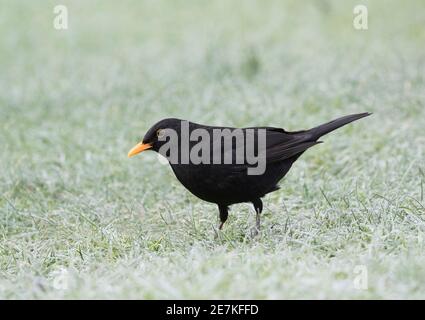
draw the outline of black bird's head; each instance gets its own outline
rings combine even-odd
[[[143,140],[132,148],[128,153],[128,157],[131,157],[143,151],[148,150],[152,150],[158,152],[160,148],[167,141],[160,140],[166,132],[165,130],[173,130],[178,133],[180,132],[181,122],[182,120],[174,118],[168,118],[159,121],[155,124],[148,130],[144,136]]]

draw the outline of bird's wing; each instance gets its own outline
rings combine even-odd
[[[308,135],[306,135],[304,131],[288,132],[281,128],[267,127],[256,127],[254,128],[245,128],[242,130],[254,129],[254,141],[251,141],[255,156],[258,157],[259,144],[261,141],[259,129],[265,130],[266,134],[265,138],[266,150],[266,163],[272,163],[279,162],[297,155],[300,154],[306,150],[319,142],[308,140]],[[241,151],[241,153],[247,155],[247,141],[245,141],[244,145],[239,147],[233,142],[229,149],[225,150],[223,145],[221,145],[223,155],[228,152],[232,153],[232,164],[227,164],[226,169],[229,174],[237,174],[242,171],[244,171],[248,168],[256,165],[250,164],[246,156],[243,163],[235,163],[236,155]],[[213,150],[213,143],[211,140],[211,147]],[[239,150],[239,148],[244,148],[245,150]],[[212,153],[211,155],[211,162],[212,160]]]
[[[266,129],[266,153],[267,163],[279,162],[294,156],[321,142],[308,140],[308,136],[304,133],[306,131],[288,132],[281,128],[267,127],[262,127],[258,128],[245,128],[248,129],[256,129],[256,135],[258,138],[258,129]],[[255,152],[257,155],[258,149],[258,145],[255,145]],[[259,143],[257,138],[254,143],[258,144]]]
[[[299,154],[303,152],[309,148],[322,142],[318,141],[307,141],[305,142],[300,142],[296,144],[292,144],[288,145],[282,144],[284,145],[277,144],[272,147],[267,149],[266,151],[267,163],[271,163],[281,161],[290,158]]]
[[[292,157],[302,153],[309,148],[321,142],[319,141],[311,141],[305,131],[288,132],[283,129],[277,128],[267,128],[267,136],[266,134],[267,146],[266,150],[267,158],[267,163],[278,162]]]

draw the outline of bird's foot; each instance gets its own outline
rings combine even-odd
[[[259,229],[258,229],[255,227],[251,229],[251,238],[253,239],[255,238],[260,234]]]

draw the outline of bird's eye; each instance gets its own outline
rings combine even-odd
[[[159,138],[163,138],[164,136],[164,131],[160,129],[159,128],[156,132],[157,137]]]

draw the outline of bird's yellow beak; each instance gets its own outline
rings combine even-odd
[[[131,157],[145,150],[152,148],[152,144],[148,143],[146,143],[140,142],[131,149],[128,153],[128,157]]]

